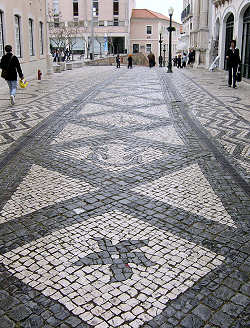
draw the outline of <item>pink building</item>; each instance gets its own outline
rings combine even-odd
[[[131,25],[130,44],[131,42],[130,51],[133,53],[143,53],[147,55],[152,51],[157,59],[159,58],[160,54],[160,46],[159,42],[160,34],[162,35],[163,41],[162,46],[163,44],[162,50],[165,44],[166,56],[168,55],[169,41],[169,34],[168,29],[170,22],[169,18],[159,13],[146,9],[133,9],[131,21]],[[173,24],[176,30],[172,34],[172,52],[173,56],[176,55],[176,48],[179,36],[181,32],[181,24],[174,21]],[[163,57],[163,51],[162,54]]]

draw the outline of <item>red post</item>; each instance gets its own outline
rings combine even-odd
[[[38,69],[38,80],[41,81],[42,77],[42,73],[40,69]]]

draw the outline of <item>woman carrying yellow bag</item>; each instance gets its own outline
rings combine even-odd
[[[19,76],[22,81],[24,78],[18,58],[14,55],[12,53],[12,47],[11,45],[7,45],[6,44],[5,49],[6,54],[1,58],[0,67],[2,70],[1,77],[6,80],[8,84],[10,92],[10,99],[11,105],[15,105],[15,98],[17,87],[17,72]]]
[[[22,79],[20,79],[19,84],[20,88],[25,89],[28,85],[29,84],[26,80]]]

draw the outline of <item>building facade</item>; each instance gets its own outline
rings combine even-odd
[[[152,51],[155,55],[155,56],[158,61],[160,54],[160,42],[159,44],[160,34],[161,34],[163,40],[162,47],[162,57],[164,54],[163,50],[165,45],[166,53],[166,61],[168,56],[169,42],[169,35],[168,28],[170,24],[170,19],[162,14],[146,9],[134,9],[132,13],[131,22],[131,34],[130,53],[137,53],[139,52],[145,54],[146,56]],[[175,31],[172,34],[172,53],[174,57],[176,55],[177,45],[178,39],[181,32],[181,25],[173,20],[173,27],[175,27]]]
[[[183,25],[183,34],[182,39],[186,49],[184,50],[194,49],[196,54],[195,66],[199,68],[199,66],[208,68],[210,64],[211,58],[211,47],[210,43],[212,23],[212,4],[211,0],[183,0],[183,10],[181,18]]]
[[[78,41],[72,47],[73,52],[83,50],[86,55],[91,51],[91,40],[94,39],[94,50],[95,54],[120,53],[124,53],[128,52],[130,41],[130,21],[132,13],[132,10],[135,6],[135,0],[115,0],[111,1],[105,0],[49,0],[49,12],[52,13],[52,19],[57,18],[60,20],[60,24],[67,24],[65,26],[78,25],[79,29],[77,34]]]
[[[19,58],[23,71],[25,77],[29,79],[37,76],[37,72],[39,68],[45,75],[47,72],[49,59],[48,56],[48,43],[47,22],[46,1],[36,0],[29,1],[21,0],[0,0],[0,58],[4,53],[4,47],[8,44],[12,45],[14,54]],[[3,79],[1,79],[0,86],[3,85]]]
[[[213,4],[212,22],[213,26],[212,33],[212,38],[216,52],[219,57],[219,66],[222,70],[226,68],[226,63],[225,59],[227,48],[228,50],[230,46],[230,42],[233,38],[237,42],[237,46],[240,50],[241,57],[242,63],[242,69],[243,77],[250,79],[250,0],[212,0]]]

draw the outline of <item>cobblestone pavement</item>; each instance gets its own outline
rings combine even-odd
[[[142,68],[114,70],[110,67],[90,67],[46,81],[47,90],[43,98],[40,89],[32,100],[11,109],[6,103],[1,108],[2,145],[0,160],[0,328],[42,328],[127,327],[234,328],[249,327],[249,240],[248,227],[250,207],[248,178],[249,132],[248,118],[220,99],[214,97],[195,82],[190,73],[176,72],[170,76],[163,70]],[[231,151],[222,140],[235,144],[237,151]]]

